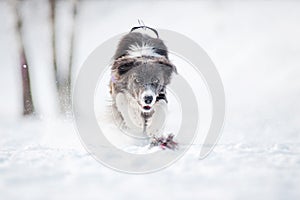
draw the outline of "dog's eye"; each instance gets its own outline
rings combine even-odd
[[[154,79],[152,82],[152,83],[156,84],[160,81],[158,79]]]
[[[138,83],[142,82],[141,81],[141,79],[137,78],[135,78],[135,82]]]

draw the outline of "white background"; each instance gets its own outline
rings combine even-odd
[[[76,25],[75,42],[75,77],[81,65],[94,48],[112,36],[127,31],[141,19],[149,26],[177,31],[189,37],[202,46],[216,65],[224,84],[226,96],[227,115],[222,137],[214,151],[204,160],[197,159],[200,146],[196,145],[179,161],[170,167],[155,174],[141,175],[120,174],[101,165],[88,155],[81,145],[73,125],[67,120],[60,119],[57,115],[57,104],[54,89],[51,58],[49,9],[47,1],[32,0],[23,2],[22,13],[24,20],[24,28],[25,44],[31,69],[33,95],[39,119],[22,119],[20,114],[22,106],[21,85],[16,39],[12,9],[8,1],[0,1],[0,150],[0,199],[114,199],[118,198],[135,199],[151,199],[155,198],[180,199],[299,199],[300,170],[300,138],[299,134],[300,66],[300,3],[296,1],[86,1],[80,2]],[[70,24],[70,2],[60,1],[57,8],[59,61],[60,65],[67,65]]]

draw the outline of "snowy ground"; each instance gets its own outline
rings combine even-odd
[[[298,188],[300,174],[299,170],[300,164],[300,144],[293,143],[264,145],[260,144],[245,144],[241,143],[227,144],[218,144],[213,153],[204,160],[198,160],[199,146],[194,145],[188,153],[180,160],[168,168],[153,174],[141,175],[131,175],[119,173],[105,167],[96,161],[80,146],[72,127],[60,122],[55,122],[50,126],[39,121],[19,121],[17,126],[13,123],[2,127],[1,135],[0,166],[1,177],[0,186],[1,199],[97,199],[101,198],[110,199],[149,199],[165,197],[167,199],[274,199],[298,199],[300,194]],[[54,138],[44,135],[46,129]],[[65,136],[61,138],[62,130]]]
[[[25,27],[26,46],[29,50],[34,97],[39,119],[22,119],[20,115],[21,105],[20,78],[17,66],[18,62],[11,9],[7,1],[0,1],[0,89],[1,93],[0,108],[0,199],[122,199],[151,199],[155,198],[174,199],[300,199],[300,135],[299,116],[300,84],[299,78],[300,30],[300,2],[292,1],[246,1],[242,2],[230,1],[192,1],[188,2],[172,1],[156,1],[152,2],[140,1],[117,2],[113,1],[83,1],[80,6],[76,31],[75,74],[90,52],[102,42],[114,35],[128,30],[140,19],[152,26],[181,32],[200,44],[205,49],[216,65],[224,84],[227,101],[227,115],[222,137],[213,152],[205,160],[198,160],[199,145],[195,144],[183,158],[168,168],[153,174],[133,175],[119,173],[105,167],[93,159],[83,148],[71,121],[62,119],[56,115],[57,110],[51,74],[51,67],[48,10],[46,2],[34,0],[24,2],[23,9]],[[59,25],[60,62],[66,63],[68,34],[69,14],[69,2],[60,1],[58,12],[61,17]]]

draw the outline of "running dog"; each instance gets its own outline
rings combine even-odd
[[[112,105],[115,118],[119,120],[121,126],[125,126],[127,130],[137,136],[149,136],[147,137],[157,136],[163,124],[166,113],[167,102],[166,87],[170,82],[173,74],[177,73],[176,68],[170,61],[168,57],[168,49],[162,40],[158,38],[158,34],[154,29],[147,27],[152,30],[157,34],[157,38],[151,37],[149,35],[138,32],[133,32],[133,30],[122,38],[119,43],[113,59],[111,70],[110,93],[112,97],[113,103]]]

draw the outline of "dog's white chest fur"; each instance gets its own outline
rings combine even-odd
[[[146,136],[160,135],[163,131],[164,126],[166,118],[167,109],[167,105],[165,101],[160,101],[156,103],[153,108],[154,113],[147,121],[146,132],[144,132],[144,123],[145,119],[142,117],[141,112],[140,106],[138,104],[129,94],[119,93],[116,97],[116,106],[118,110],[122,115],[124,124],[127,130],[132,134],[136,136]]]

